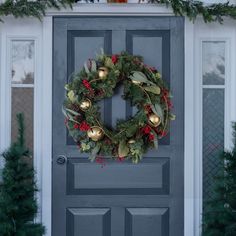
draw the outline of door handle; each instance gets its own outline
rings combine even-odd
[[[64,155],[59,155],[57,158],[56,162],[58,163],[56,164],[62,165],[66,163],[67,161],[67,157]]]

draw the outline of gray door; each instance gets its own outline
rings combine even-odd
[[[184,231],[184,148],[183,144],[184,136],[183,128],[184,120],[184,76],[184,23],[183,18],[176,17],[57,17],[54,20],[54,46],[53,57],[54,61],[53,80],[53,207],[52,221],[53,236],[184,236]],[[90,163],[85,154],[80,154],[77,147],[68,135],[64,123],[64,118],[61,111],[61,107],[65,96],[64,86],[72,72],[80,70],[87,58],[94,58],[95,54],[100,52],[102,47],[109,54],[114,54],[125,50],[131,53],[143,56],[146,64],[157,67],[161,72],[164,78],[170,85],[173,94],[174,112],[177,116],[177,120],[171,123],[170,134],[160,142],[158,151],[150,150],[140,164],[109,162],[102,168],[98,163]],[[104,122],[109,125],[114,125],[118,118],[124,118],[133,114],[133,108],[121,98],[122,88],[117,90],[113,98],[104,100],[101,104],[103,113]]]

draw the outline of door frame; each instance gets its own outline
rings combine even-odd
[[[192,23],[185,19],[185,70],[183,74],[188,75],[188,79],[185,83],[185,102],[184,106],[185,112],[185,122],[184,127],[185,131],[184,144],[184,164],[185,162],[184,171],[184,189],[184,228],[185,236],[194,236],[195,221],[194,210],[194,136],[190,134],[194,134],[194,96],[193,98],[194,90],[194,85],[193,87],[194,77],[193,52],[192,51],[194,47],[194,27]],[[52,144],[51,140],[52,134],[52,128],[51,124],[47,124],[47,130],[44,126],[43,140],[47,148],[44,150],[42,168],[42,221],[47,229],[47,236],[51,236],[51,220],[52,214],[51,210],[52,202],[51,196],[52,182],[52,175],[51,171],[52,167],[51,159],[52,151]],[[48,120],[52,119],[52,59],[49,63],[47,58],[52,58],[52,48],[48,44],[49,39],[47,36],[43,39],[44,53],[43,67],[44,75],[51,79],[47,79],[47,86],[45,83],[47,94],[47,101],[44,105],[43,109],[46,110],[42,113],[45,114]],[[43,22],[45,35],[53,35],[53,17],[50,16],[45,17]],[[163,14],[156,13],[155,16],[163,16]],[[95,13],[91,15],[99,15]],[[135,16],[139,16],[139,14],[135,14]]]

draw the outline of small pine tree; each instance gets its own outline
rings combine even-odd
[[[34,180],[34,171],[29,151],[25,146],[23,117],[22,113],[17,115],[18,125],[18,137],[16,142],[12,144],[8,150],[2,155],[5,160],[5,166],[3,170],[3,185],[1,186],[0,197],[0,236],[42,236],[44,233],[44,227],[40,224],[34,223],[34,219],[37,213],[37,203],[34,195],[37,190],[35,181]]]
[[[232,152],[226,151],[223,152],[220,157],[223,161],[224,165],[223,165],[219,175],[215,179],[215,185],[213,195],[211,200],[207,202],[205,211],[203,217],[203,236],[236,236],[236,122],[233,125],[233,140],[234,146]]]

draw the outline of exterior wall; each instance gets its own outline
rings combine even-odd
[[[151,5],[139,5],[135,4],[114,6],[105,4],[97,5],[84,4],[77,7],[72,11],[68,10],[57,12],[51,11],[47,13],[42,22],[34,19],[14,19],[11,17],[6,17],[0,27],[0,128],[0,150],[1,152],[10,145],[11,115],[10,62],[10,43],[12,39],[30,39],[35,40],[36,49],[35,54],[36,63],[36,68],[34,104],[34,121],[34,158],[40,192],[38,196],[40,208],[38,220],[43,222],[47,229],[47,236],[51,236],[51,139],[52,129],[51,125],[52,119],[52,16],[60,14],[63,15],[172,15],[172,12],[164,7],[160,7]],[[202,107],[201,63],[201,43],[204,39],[209,40],[222,40],[227,42],[227,60],[225,94],[225,148],[231,147],[230,134],[231,131],[230,124],[231,120],[236,120],[235,97],[236,82],[234,80],[236,73],[234,66],[236,53],[236,36],[235,21],[226,19],[222,26],[217,23],[205,24],[200,18],[193,24],[186,19],[185,22],[185,236],[199,236],[200,232],[202,205]]]

